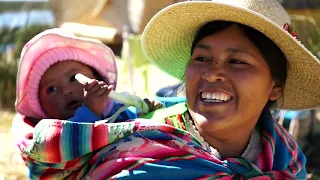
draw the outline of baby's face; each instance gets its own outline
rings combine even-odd
[[[83,64],[79,62],[70,60],[71,61],[67,61],[59,62],[51,66],[44,74],[41,79],[39,87],[39,97],[41,106],[43,110],[49,118],[58,119],[68,119],[74,116],[76,111],[82,104],[85,95],[84,86],[75,79],[75,74],[80,73],[90,78],[95,79],[92,71],[89,66]]]

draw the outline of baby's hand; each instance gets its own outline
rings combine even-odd
[[[149,108],[149,112],[155,111],[155,110],[163,108],[163,105],[159,102],[146,98],[144,99],[143,99],[146,104],[147,104]],[[138,113],[138,115],[140,118],[143,114],[142,113]]]
[[[108,96],[113,87],[114,86],[110,85],[108,86],[104,81],[100,81],[94,80],[85,84],[85,89],[87,92],[87,93],[84,99],[84,104],[99,117],[101,116],[105,109]]]

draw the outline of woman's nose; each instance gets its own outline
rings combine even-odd
[[[220,65],[216,63],[214,63],[214,64],[207,68],[203,75],[202,74],[202,78],[209,82],[224,81],[226,80],[225,71],[224,67],[222,66],[224,65]]]

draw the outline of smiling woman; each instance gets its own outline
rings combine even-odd
[[[186,89],[186,110],[170,114],[179,114],[184,120],[187,131],[197,138],[204,149],[213,157],[220,159],[213,167],[210,175],[203,173],[205,177],[220,178],[223,171],[228,178],[241,177],[247,178],[258,177],[268,177],[274,179],[306,179],[305,163],[306,159],[298,146],[291,136],[277,123],[273,120],[270,112],[270,108],[299,109],[315,108],[320,105],[319,81],[320,69],[319,60],[300,44],[295,30],[287,13],[276,0],[249,1],[245,0],[214,0],[177,3],[170,6],[156,14],[147,25],[143,35],[142,46],[146,55],[151,62],[167,73],[179,79],[184,78]],[[248,171],[244,170],[249,164],[259,169],[255,176],[250,176]],[[220,169],[221,164],[229,170],[226,171]],[[173,112],[169,109],[164,111]]]
[[[272,74],[269,70],[280,66],[269,67],[269,62],[276,61],[280,64],[286,64],[286,60],[280,49],[270,40],[260,33],[246,26],[235,23],[220,21],[216,21],[204,25],[199,31],[193,43],[191,59],[188,64],[185,77],[187,102],[191,116],[196,119],[195,124],[208,143],[216,144],[218,139],[230,139],[230,136],[238,138],[231,138],[238,145],[232,148],[216,145],[216,148],[223,157],[238,156],[243,152],[246,146],[253,128],[256,124],[262,111],[266,105],[268,101],[273,102],[281,96],[285,79],[280,84],[280,77]],[[270,50],[273,50],[273,55],[279,55],[274,58],[262,56]],[[286,66],[282,66],[281,70],[286,75]],[[227,131],[235,133],[231,134],[226,134]],[[263,46],[258,42],[264,42]],[[214,135],[213,138],[209,135]]]

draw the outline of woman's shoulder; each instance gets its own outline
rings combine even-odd
[[[267,153],[274,156],[267,157],[269,162],[273,162],[273,169],[281,169],[293,171],[291,173],[298,177],[306,177],[306,172],[305,167],[306,159],[301,149],[298,144],[295,140],[278,122],[274,120],[270,117],[263,120],[260,124],[262,134],[262,141],[264,145],[264,153],[269,152]]]

